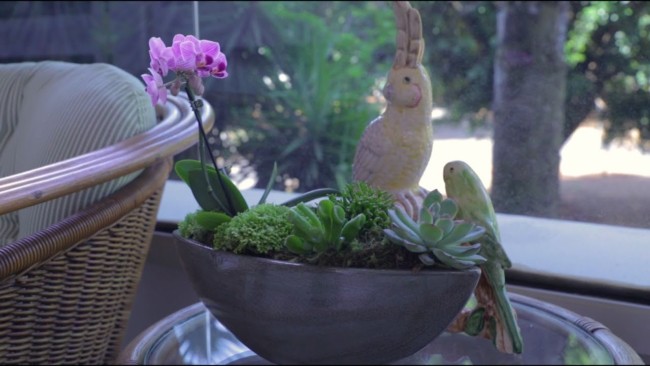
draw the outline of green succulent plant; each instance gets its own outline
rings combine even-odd
[[[329,199],[340,205],[348,218],[354,217],[359,214],[363,214],[366,218],[365,223],[361,229],[360,235],[374,235],[383,237],[383,229],[387,228],[392,224],[387,212],[394,205],[394,201],[392,197],[389,193],[382,190],[373,188],[364,182],[354,182],[346,185],[339,195],[330,195]]]
[[[211,234],[209,229],[202,225],[197,218],[202,211],[198,209],[196,212],[188,213],[183,220],[178,223],[178,229],[180,234],[184,237],[196,240],[200,242],[208,241]]]
[[[194,239],[207,246],[212,246],[216,249],[229,250],[239,253],[251,248],[253,252],[265,254],[271,251],[270,238],[277,239],[275,233],[284,231],[273,231],[286,215],[277,208],[268,208],[265,203],[277,175],[277,168],[275,164],[271,177],[263,194],[256,206],[249,207],[240,190],[230,179],[227,174],[197,160],[188,159],[176,162],[175,167],[176,173],[190,188],[200,208],[195,212],[187,215],[178,225],[180,235],[186,238]],[[339,194],[337,190],[326,188],[321,188],[304,193],[282,204],[285,210],[301,202],[306,202],[335,193]],[[266,220],[271,227],[271,235],[257,229],[261,222]],[[276,242],[284,243],[283,236]],[[234,237],[225,239],[227,234]],[[284,226],[290,227],[288,220]],[[236,222],[229,226],[231,220]],[[245,234],[248,229],[251,234]],[[257,242],[257,247],[251,244]],[[272,219],[275,214],[278,218]],[[272,211],[271,215],[265,214]]]
[[[306,255],[313,253],[318,254],[333,249],[338,252],[355,239],[366,220],[365,215],[359,214],[348,220],[342,207],[329,199],[325,199],[320,201],[315,211],[302,202],[290,209],[289,220],[294,226],[293,233],[285,238],[285,244],[288,250],[297,254]]]
[[[219,226],[213,227],[214,235],[213,244],[215,249],[231,251],[235,253],[248,253],[267,254],[274,251],[278,251],[283,249],[283,241],[292,231],[292,225],[287,219],[289,212],[289,207],[267,203],[263,203],[252,207]]]
[[[449,198],[443,199],[442,195],[437,189],[428,194],[423,203],[419,213],[419,218],[417,223],[400,208],[388,210],[388,214],[392,221],[392,227],[383,231],[392,243],[403,246],[409,251],[420,254],[419,258],[424,265],[432,265],[439,263],[457,269],[466,269],[483,263],[487,260],[479,254],[480,243],[469,244],[482,237],[485,233],[485,228],[474,224],[455,219],[459,209],[456,202]]]

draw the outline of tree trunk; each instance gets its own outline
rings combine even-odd
[[[498,2],[497,25],[498,46],[494,72],[494,119],[493,176],[491,193],[496,210],[500,212],[538,216],[555,216],[559,199],[559,151],[562,143],[566,78],[566,67],[563,50],[567,33],[568,21],[568,2],[544,2],[540,1],[524,2]]]

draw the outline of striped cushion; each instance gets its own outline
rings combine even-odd
[[[83,154],[123,140],[152,128],[156,122],[154,109],[141,81],[135,77],[116,67],[106,64],[77,64],[54,61],[0,65],[0,176],[7,176]],[[133,179],[137,172],[88,189],[38,205],[0,216],[0,246],[31,234],[60,220],[116,190]]]

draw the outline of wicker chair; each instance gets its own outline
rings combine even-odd
[[[167,105],[157,109],[160,122],[148,131],[107,147],[66,160],[0,179],[0,215],[61,197],[136,172],[137,178],[103,199],[44,229],[0,248],[0,364],[109,364],[114,362],[118,354],[156,222],[156,216],[163,186],[172,166],[172,157],[196,143],[198,136],[197,125],[186,98],[169,96]],[[206,102],[201,112],[206,130],[210,129],[214,121],[214,111]]]

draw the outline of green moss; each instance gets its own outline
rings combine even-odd
[[[211,239],[212,233],[201,226],[196,222],[196,214],[202,210],[198,210],[195,212],[187,214],[183,220],[178,223],[178,229],[180,235],[186,238],[195,240],[204,243],[210,243]]]
[[[336,202],[343,207],[348,219],[362,213],[366,217],[366,221],[359,234],[362,241],[367,241],[377,239],[383,237],[383,229],[390,227],[391,222],[387,212],[392,208],[394,204],[392,196],[387,192],[373,188],[364,182],[355,182],[347,185],[340,196],[330,196],[329,199]]]
[[[284,241],[287,236],[291,234],[293,226],[288,220],[289,208],[284,206],[269,204],[261,204],[241,213],[234,217],[229,223],[219,226],[215,232],[213,243],[215,249],[225,250],[237,253],[266,254],[273,251],[280,251],[284,249]]]

